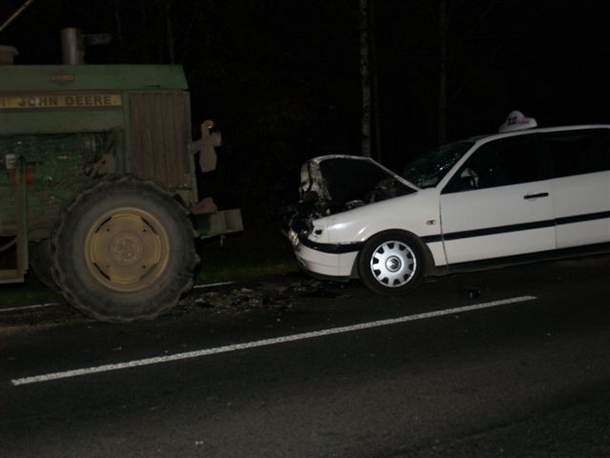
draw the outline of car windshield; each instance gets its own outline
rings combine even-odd
[[[426,188],[435,187],[464,154],[473,146],[474,141],[462,141],[441,146],[439,149],[418,155],[414,160],[408,163],[403,174],[403,177],[420,188]]]

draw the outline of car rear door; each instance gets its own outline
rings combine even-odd
[[[442,233],[448,263],[453,264],[551,250],[555,248],[555,231],[551,189],[549,160],[537,134],[526,134],[493,140],[482,145],[466,160],[441,192],[440,202]]]
[[[566,248],[608,242],[610,237],[610,129],[586,129],[578,130],[553,132],[544,135],[544,143],[552,158],[554,178],[552,184],[553,203],[556,222],[557,248]]]

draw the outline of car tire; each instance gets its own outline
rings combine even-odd
[[[392,230],[374,235],[366,242],[358,257],[358,272],[361,280],[366,287],[375,293],[387,295],[398,295],[403,294],[420,283],[425,269],[425,261],[419,241],[413,236],[402,231]]]

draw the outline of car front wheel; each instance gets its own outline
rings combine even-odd
[[[415,286],[420,282],[424,268],[424,261],[419,243],[414,237],[400,231],[388,231],[372,237],[367,241],[358,258],[358,266],[360,278],[366,287],[379,294],[394,295],[401,294]]]

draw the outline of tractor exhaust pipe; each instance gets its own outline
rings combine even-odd
[[[85,49],[84,38],[79,28],[65,28],[61,30],[62,58],[63,65],[80,65],[84,64]]]

